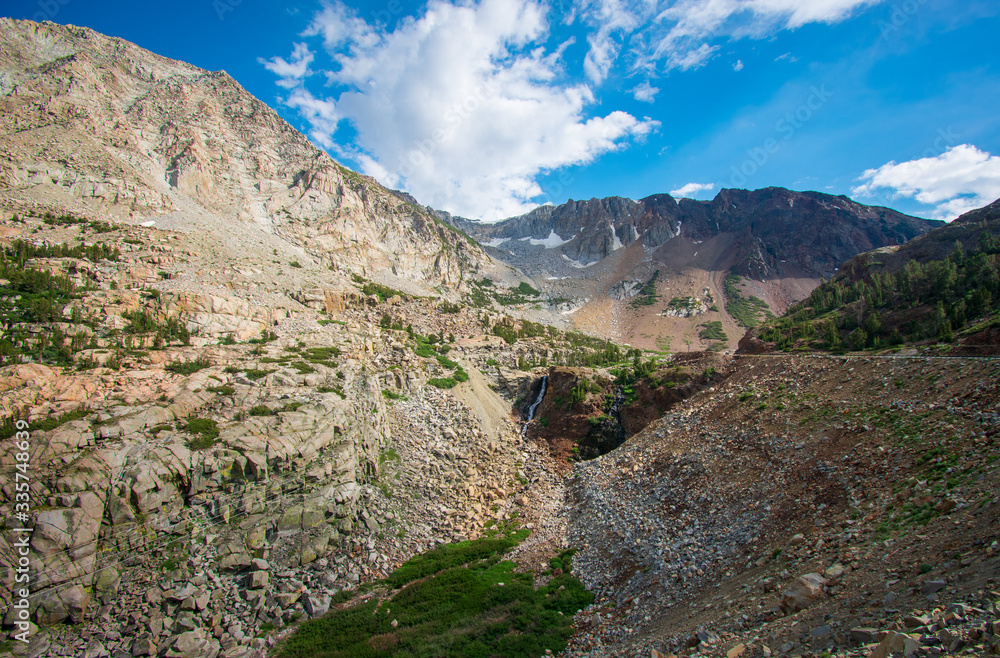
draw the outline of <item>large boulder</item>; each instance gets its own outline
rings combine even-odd
[[[791,614],[803,610],[817,601],[823,596],[826,580],[819,573],[807,573],[797,578],[788,589],[782,593],[781,607],[786,613]]]
[[[197,629],[179,634],[162,655],[168,658],[216,658],[221,650],[219,642],[210,636],[202,629]]]

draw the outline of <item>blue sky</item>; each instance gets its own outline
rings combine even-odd
[[[638,198],[660,192],[710,199],[722,188],[779,186],[839,194],[923,216],[947,219],[1000,197],[1000,65],[994,36],[1000,31],[1000,2],[923,0],[499,0],[413,2],[406,0],[276,3],[248,0],[206,0],[140,4],[75,0],[44,0],[1,9],[4,15],[83,25],[211,70],[224,69],[342,163],[412,193],[423,203],[470,217],[494,219],[521,213],[539,204],[614,195]]]

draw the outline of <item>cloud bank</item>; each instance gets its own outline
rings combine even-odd
[[[547,193],[539,183],[546,173],[592,162],[602,155],[642,141],[661,126],[657,121],[619,108],[600,108],[598,92],[614,71],[617,85],[624,78],[634,100],[654,104],[660,89],[649,81],[672,71],[692,71],[706,65],[721,50],[720,41],[765,37],[810,23],[840,21],[878,0],[643,0],[566,0],[570,7],[553,7],[540,0],[430,0],[420,15],[400,18],[391,30],[382,21],[370,23],[341,1],[323,4],[286,57],[259,58],[259,63],[277,76],[283,102],[309,123],[309,138],[338,157],[348,159],[389,186],[403,188],[427,204],[462,215],[490,220],[521,214]],[[551,16],[573,27],[576,36],[557,42],[548,24]],[[568,48],[576,59],[567,61]]]
[[[910,198],[933,207],[930,212],[931,218],[951,220],[968,211],[985,206],[1000,197],[1000,157],[982,151],[970,144],[962,144],[950,148],[940,155],[898,163],[890,162],[875,169],[866,170],[858,180],[864,182],[851,190],[853,194],[865,197],[873,196],[881,190],[889,191],[893,198]]]

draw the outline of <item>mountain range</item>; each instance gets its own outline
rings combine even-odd
[[[1000,322],[999,201],[946,225],[816,192],[723,189],[711,202],[655,196],[571,201],[491,224],[450,216],[338,164],[223,72],[208,72],[84,28],[1,18],[0,34],[0,518],[4,630],[0,655],[250,658],[332,655],[592,656],[957,655],[997,653],[1000,374],[994,359]]]

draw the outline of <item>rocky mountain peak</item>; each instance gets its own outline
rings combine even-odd
[[[196,207],[217,223],[246,222],[268,233],[279,235],[340,271],[367,275],[382,272],[413,281],[460,283],[464,272],[490,267],[489,258],[475,245],[438,222],[421,208],[398,199],[373,179],[343,168],[223,71],[212,72],[156,55],[127,42],[82,28],[4,19],[0,61],[0,126],[6,135],[0,142],[5,161],[0,168],[0,200],[14,206],[51,206],[141,221]]]

